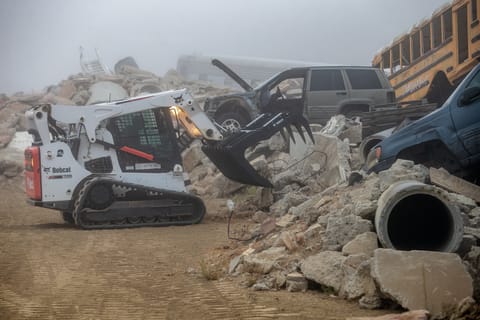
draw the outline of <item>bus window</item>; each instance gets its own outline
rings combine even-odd
[[[420,57],[420,31],[416,31],[412,36],[412,61]]]
[[[439,46],[442,42],[441,31],[441,16],[436,16],[438,17],[433,18],[432,23],[432,36],[433,48],[435,48]]]
[[[383,69],[389,69],[390,67],[390,50],[388,50],[384,52],[382,56],[383,65]]]
[[[474,22],[478,19],[477,10],[477,0],[471,0],[471,17],[472,17],[471,21]]]
[[[468,34],[467,13],[467,9],[466,5],[464,5],[458,9],[457,13],[457,33],[456,35],[458,39],[458,44],[457,42],[458,50],[458,64],[462,63],[468,59]]]
[[[401,42],[401,62],[402,66],[406,66],[410,65],[410,39],[411,38],[407,37]]]
[[[451,8],[445,12],[442,16],[443,20],[443,41],[445,41],[452,37],[453,32],[452,31],[452,13]]]
[[[431,45],[430,28],[430,24],[428,24],[421,28],[422,38],[422,53],[424,54],[431,50]]]
[[[395,72],[399,70],[400,68],[400,45],[398,44],[393,47],[392,48],[392,72]]]

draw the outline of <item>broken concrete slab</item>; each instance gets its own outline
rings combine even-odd
[[[339,250],[346,244],[360,234],[373,230],[373,224],[368,220],[363,219],[358,216],[352,214],[344,216],[329,216],[325,233],[323,237],[323,247],[327,250]]]
[[[194,168],[200,165],[201,165],[202,161],[206,156],[201,149],[201,145],[202,146],[200,142],[195,142],[191,144],[189,148],[185,149],[182,153],[183,164],[185,169],[185,171],[190,173]]]
[[[285,231],[281,233],[280,238],[287,250],[291,252],[296,250],[298,247],[298,245],[295,238],[295,235],[288,231]]]
[[[277,263],[283,259],[287,253],[285,247],[273,247],[258,253],[255,253],[244,255],[242,264],[236,268],[239,269],[240,267],[242,271],[251,273],[268,274],[276,267]]]
[[[454,305],[466,297],[473,295],[472,279],[468,273],[459,256],[452,253],[421,251],[398,251],[390,249],[376,249],[371,264],[371,273],[381,292],[396,301],[405,308],[410,310],[425,309],[429,311],[434,315],[440,315],[446,305]]]
[[[474,236],[477,240],[478,241],[480,241],[480,229],[476,228],[466,227],[464,227],[464,232],[466,235],[470,235]]]
[[[382,307],[382,299],[378,296],[375,295],[371,296],[366,295],[362,297],[361,297],[358,302],[360,307],[364,309],[368,309],[372,310],[374,309],[378,309]]]
[[[309,139],[304,143],[301,139],[298,133],[294,133],[296,143],[291,142],[289,148],[292,159],[292,163],[298,163],[292,168],[300,177],[305,176],[311,176],[318,173],[318,183],[325,188],[337,184],[347,181],[347,178],[351,170],[349,165],[350,155],[349,145],[333,136],[315,132],[313,134],[315,141],[315,145]]]
[[[378,177],[380,185],[381,192],[385,191],[391,185],[396,182],[404,180],[413,180],[421,182],[426,183],[429,176],[428,168],[424,166],[419,164],[415,165],[413,161],[408,160],[398,159],[394,163],[389,170],[385,170],[378,173]]]
[[[378,241],[376,233],[372,232],[366,232],[356,236],[355,238],[343,246],[342,251],[345,255],[364,254],[369,257],[373,256],[374,250],[378,248]]]
[[[344,276],[341,266],[346,259],[340,252],[334,251],[324,251],[314,255],[310,256],[301,262],[301,270],[306,278],[324,286],[332,288],[337,293],[341,288],[343,282]]]
[[[308,288],[308,282],[304,275],[301,275],[303,274],[297,272],[293,272],[293,273],[288,274],[286,278],[286,287],[287,291],[292,292],[305,292]]]
[[[339,295],[347,299],[357,299],[363,296],[377,296],[377,290],[373,279],[370,274],[370,265],[369,256],[362,254],[349,255],[341,265],[344,276],[343,282],[340,290]]]
[[[286,214],[276,221],[276,224],[278,227],[285,228],[291,225],[292,225],[296,218],[296,217],[291,214]]]
[[[480,203],[480,187],[467,181],[460,178],[452,175],[442,168],[443,169],[430,168],[430,179],[432,183],[450,191],[460,194],[464,195],[474,200],[478,203]]]

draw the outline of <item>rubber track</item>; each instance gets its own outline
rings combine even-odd
[[[203,202],[200,198],[186,193],[146,187],[141,185],[126,183],[109,178],[94,176],[83,181],[75,194],[73,198],[74,203],[72,215],[76,225],[86,229],[107,229],[158,226],[185,225],[200,223],[204,216],[206,210]],[[131,191],[147,193],[149,197],[138,201],[138,196],[134,198],[129,198],[126,196],[115,200],[127,201],[131,202],[140,201],[148,203],[148,200],[163,200],[176,203],[175,207],[182,207],[184,210],[189,207],[193,207],[193,212],[189,215],[182,214],[176,215],[171,213],[165,214],[165,207],[159,207],[159,212],[158,216],[143,217],[141,213],[141,207],[129,206],[130,211],[128,217],[120,220],[116,219],[101,221],[93,221],[88,219],[88,212],[108,212],[108,208],[105,210],[95,210],[84,207],[89,191],[92,187],[99,183],[108,184],[112,187],[122,187],[128,189],[127,193]]]

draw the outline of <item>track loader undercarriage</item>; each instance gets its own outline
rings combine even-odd
[[[244,156],[245,149],[280,132],[284,133],[284,129],[293,137],[291,126],[295,127],[305,141],[303,130],[314,140],[308,124],[301,114],[285,112],[274,114],[263,114],[240,131],[224,138],[221,131],[204,113],[185,90],[175,90],[114,102],[81,107],[75,106],[41,105],[26,111],[27,126],[35,141],[25,152],[25,178],[27,195],[32,204],[62,211],[65,220],[86,229],[101,228],[117,228],[137,226],[155,226],[191,224],[200,222],[205,214],[205,208],[201,199],[187,193],[180,150],[185,147],[185,143],[194,139],[201,139],[204,145],[202,149],[223,174],[231,179],[242,183],[266,187],[273,187],[269,181],[257,173]]]

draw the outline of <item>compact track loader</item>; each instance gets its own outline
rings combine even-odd
[[[285,112],[274,114],[262,114],[240,131],[224,138],[221,128],[210,120],[186,90],[174,90],[119,101],[85,106],[70,106],[43,104],[32,108],[26,112],[27,126],[33,138],[32,146],[25,150],[25,183],[27,196],[31,204],[61,211],[65,221],[86,229],[193,224],[201,221],[205,213],[205,207],[201,199],[188,193],[186,187],[186,176],[182,167],[181,149],[194,139],[201,139],[203,143],[202,149],[223,174],[231,179],[242,183],[272,188],[271,183],[256,172],[244,156],[245,149],[285,129],[291,135],[291,125],[295,126],[304,140],[304,129],[313,141],[309,125],[301,114]]]

